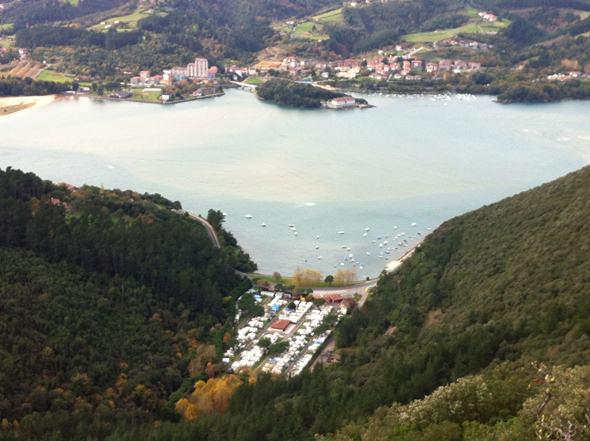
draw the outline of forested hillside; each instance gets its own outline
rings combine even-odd
[[[589,415],[590,303],[588,291],[590,268],[590,171],[588,167],[566,177],[448,221],[428,237],[397,274],[384,275],[365,306],[337,328],[340,362],[287,380],[262,376],[239,387],[231,399],[228,412],[203,415],[194,423],[180,422],[172,406],[203,374],[216,375],[214,346],[222,347],[224,312],[239,281],[221,268],[237,266],[234,252],[219,261],[206,244],[202,245],[209,271],[186,276],[183,270],[173,276],[199,289],[183,291],[181,281],[168,293],[168,270],[191,261],[191,255],[175,238],[192,237],[197,244],[202,231],[186,218],[169,213],[177,204],[158,197],[88,188],[69,190],[11,170],[2,174],[1,260],[2,332],[1,407],[4,430],[1,439],[218,440],[312,440],[316,434],[337,433],[334,439],[453,440],[535,440],[537,433],[554,434],[574,424],[571,440],[585,440],[584,418]],[[167,234],[157,228],[161,221],[169,226],[191,225],[188,230]],[[165,254],[169,239],[182,252]],[[110,254],[104,244],[110,243],[123,255]],[[155,242],[141,232],[162,238]],[[217,224],[219,213],[210,214]],[[158,257],[170,259],[168,266]]]
[[[590,226],[587,221],[590,210],[590,167],[559,180],[449,221],[432,234],[397,274],[383,276],[365,308],[339,327],[339,342],[342,363],[288,380],[259,377],[256,384],[242,386],[234,395],[228,413],[204,417],[192,424],[163,424],[158,428],[121,428],[114,439],[139,440],[150,436],[154,439],[259,440],[311,440],[315,434],[337,431],[346,422],[360,421],[381,406],[409,402],[430,394],[439,387],[466,376],[483,371],[486,378],[497,378],[496,374],[485,372],[498,363],[509,363],[503,375],[510,382],[514,382],[514,395],[507,401],[489,404],[489,410],[472,417],[486,426],[492,419],[502,425],[518,415],[527,398],[543,400],[542,389],[527,390],[538,374],[529,367],[534,360],[561,366],[587,365],[590,358],[590,299],[587,294],[590,269]],[[444,437],[436,427],[429,438],[421,432],[425,425],[409,430],[407,439],[463,439],[462,419],[449,420],[454,437]],[[583,419],[585,395],[571,395]],[[536,439],[528,425],[521,438],[516,431],[511,439]],[[446,419],[433,416],[423,424],[447,424]],[[491,431],[498,428],[479,427],[481,434]],[[576,389],[583,380],[572,380]],[[497,384],[506,393],[507,385]]]
[[[19,428],[25,432],[32,426],[41,435],[48,428],[38,421],[42,414],[51,426],[63,431],[58,438],[68,438],[76,432],[78,422],[94,420],[95,428],[101,434],[101,420],[109,427],[113,419],[176,418],[174,404],[196,378],[206,378],[205,366],[209,375],[214,375],[226,328],[231,325],[234,300],[249,286],[249,282],[236,275],[236,270],[251,271],[256,267],[237,246],[231,234],[222,231],[222,249],[215,248],[204,227],[186,216],[172,212],[181,205],[156,195],[88,187],[75,188],[43,181],[34,175],[9,168],[0,172],[0,372],[0,419],[4,429]]]

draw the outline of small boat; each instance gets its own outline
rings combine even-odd
[[[267,226],[267,224],[263,222],[263,223],[260,224],[261,227],[266,228]]]
[[[316,245],[315,248],[317,251],[319,249],[319,245]]]
[[[254,217],[250,214],[246,214],[245,217],[247,219],[251,219]]]
[[[363,237],[367,237],[367,233],[365,233],[367,232],[363,233]]]
[[[342,235],[346,232],[342,231],[339,231],[338,234],[340,235]]]
[[[411,225],[413,227],[415,227],[417,225],[416,222],[412,222]]]
[[[366,227],[365,229],[365,233],[366,232],[370,231],[370,227]]]
[[[321,254],[320,256],[317,256],[318,261],[319,260],[323,259],[322,258]]]
[[[290,226],[288,227],[292,229],[296,227],[292,224],[287,225]]]
[[[294,236],[298,236],[298,232],[294,231]]]
[[[318,235],[316,235],[316,239],[320,239],[320,236]]]
[[[366,253],[367,256],[370,256],[371,254],[368,250]]]

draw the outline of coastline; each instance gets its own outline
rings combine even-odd
[[[0,117],[36,107],[44,106],[51,103],[56,99],[56,95],[40,95],[36,96],[26,96],[4,97],[0,97]]]

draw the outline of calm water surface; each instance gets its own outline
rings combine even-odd
[[[261,271],[291,273],[297,266],[319,268],[326,274],[338,268],[357,268],[359,276],[378,275],[387,260],[400,256],[406,248],[396,245],[403,239],[413,242],[446,219],[552,179],[584,166],[590,157],[590,102],[572,102],[544,105],[497,105],[488,97],[368,97],[375,109],[344,112],[289,110],[258,102],[250,93],[230,90],[226,97],[165,107],[145,104],[98,102],[84,98],[67,100],[0,118],[0,167],[13,166],[36,173],[51,180],[160,193],[183,204],[186,209],[204,214],[211,206],[227,212],[227,226],[258,263]],[[295,236],[288,225],[294,224],[299,236]]]

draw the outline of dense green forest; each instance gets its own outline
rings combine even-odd
[[[64,432],[59,437],[70,438],[78,428],[66,427],[77,418],[92,422],[97,433],[112,424],[113,419],[177,418],[174,404],[206,370],[213,376],[226,329],[230,329],[234,301],[251,284],[236,274],[236,270],[251,271],[257,268],[240,249],[230,233],[223,231],[219,214],[216,227],[221,234],[221,250],[215,247],[203,226],[185,215],[177,214],[180,204],[155,195],[90,187],[73,188],[44,181],[33,175],[9,168],[0,172],[0,353],[0,420],[5,427],[20,427],[25,433],[30,425],[42,434],[45,428],[36,422],[41,416]]]
[[[55,94],[70,90],[70,85],[47,81],[34,81],[30,78],[21,79],[15,78],[8,78],[6,79],[0,79],[0,96],[22,96]]]
[[[536,439],[533,429],[554,430],[540,422],[560,419],[562,410],[572,407],[573,418],[583,418],[586,407],[588,369],[568,370],[568,367],[587,365],[590,354],[590,301],[587,295],[590,240],[588,217],[590,213],[590,167],[558,180],[446,222],[428,237],[397,274],[384,275],[365,306],[339,325],[336,336],[342,363],[314,370],[288,380],[259,375],[257,382],[245,384],[237,390],[226,413],[205,415],[193,423],[175,422],[174,414],[161,411],[130,420],[128,410],[106,421],[96,413],[68,409],[34,413],[22,420],[18,430],[5,432],[4,438],[34,439],[50,434],[56,439],[97,439],[122,440],[262,440],[303,440],[340,430],[336,439],[358,439],[366,431],[385,432],[394,439],[415,440],[456,440],[495,439],[503,432],[509,440]],[[3,224],[31,226],[2,229],[2,237],[16,242],[32,235],[33,244],[48,235],[32,233],[43,210],[61,209],[53,205],[34,204],[32,220],[15,222],[28,211],[17,206],[55,190],[36,180],[33,184],[12,191],[12,208],[6,209]],[[31,292],[26,281],[35,277],[33,268],[15,269],[8,264],[5,283],[14,285],[39,301],[48,301],[40,290]],[[31,256],[29,251],[10,251],[9,260],[33,262],[28,266],[65,264],[47,262],[58,258],[45,247],[25,246],[44,257]],[[531,413],[531,405],[544,401],[547,387],[574,391],[566,395],[555,393],[543,412]],[[100,303],[106,309],[115,304],[119,291],[115,288]],[[473,410],[467,413],[448,415],[451,403]],[[104,378],[95,374],[93,385],[117,370],[106,363]],[[36,384],[32,380],[20,393],[29,392],[32,405]],[[438,413],[418,412],[424,406],[445,407]],[[74,286],[79,275],[70,274],[63,287]],[[12,317],[19,317],[19,302],[10,302]],[[147,283],[144,289],[153,290],[154,302],[160,302],[155,285]],[[213,224],[223,219],[219,212],[209,213]],[[400,403],[380,411],[372,420],[365,420],[378,408]],[[153,376],[151,385],[164,388],[160,377]],[[50,369],[51,364],[36,363],[35,369]],[[98,409],[98,402],[86,399],[92,409]],[[572,439],[582,441],[584,432],[579,431]],[[151,323],[157,333],[164,322]],[[180,379],[174,374],[170,382],[176,387]],[[482,388],[492,393],[484,396],[476,392]],[[90,287],[98,283],[89,278]],[[13,385],[4,389],[13,392]]]
[[[334,92],[307,84],[296,83],[291,81],[279,79],[276,79],[265,82],[256,89],[256,93],[259,98],[265,101],[291,107],[306,108],[320,108],[322,102],[337,97],[346,96],[342,93]]]

